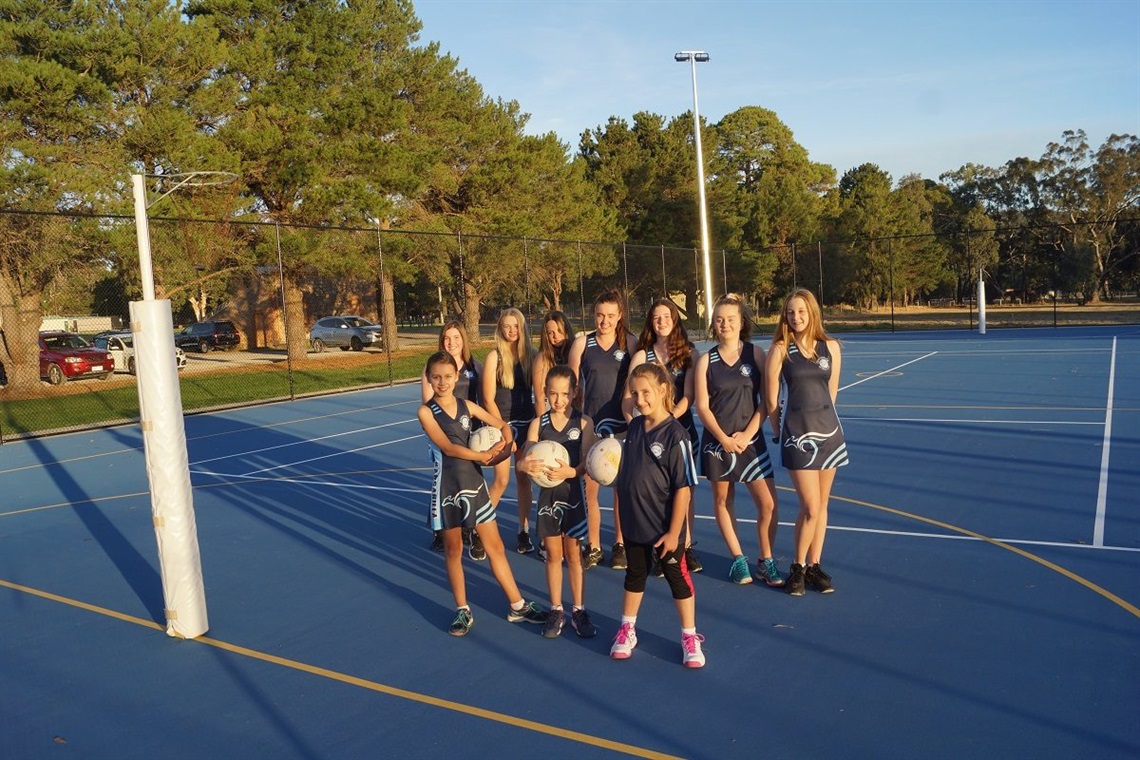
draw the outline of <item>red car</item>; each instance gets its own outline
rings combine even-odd
[[[61,331],[40,331],[39,336],[39,354],[40,376],[53,385],[59,385],[69,380],[87,377],[98,377],[105,380],[111,376],[114,370],[114,360],[109,352],[92,346],[78,334]]]

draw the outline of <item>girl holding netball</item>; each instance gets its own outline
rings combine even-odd
[[[554,441],[565,447],[570,459],[552,467],[540,459],[529,455],[520,462],[519,470],[529,475],[541,474],[552,480],[563,479],[559,485],[539,490],[536,524],[538,538],[546,552],[546,575],[550,592],[551,608],[542,635],[553,639],[561,634],[566,618],[562,605],[563,561],[565,557],[573,604],[569,622],[579,637],[589,638],[597,633],[584,607],[584,573],[579,542],[587,537],[587,517],[581,478],[585,469],[585,456],[594,440],[592,420],[571,406],[577,389],[574,375],[567,365],[556,365],[546,372],[544,394],[551,407],[529,425],[527,436],[528,446],[541,441]]]
[[[419,421],[429,439],[429,451],[435,470],[430,513],[431,527],[443,533],[447,574],[458,612],[448,631],[455,636],[466,635],[475,621],[467,601],[463,567],[461,528],[475,529],[485,547],[493,575],[511,603],[507,618],[511,622],[545,623],[546,614],[533,603],[523,599],[514,580],[497,527],[495,507],[488,493],[480,467],[488,463],[506,447],[513,446],[513,434],[508,423],[474,403],[456,397],[454,391],[458,378],[458,365],[451,355],[441,351],[428,358],[425,371],[433,391],[433,397],[418,409]],[[473,419],[500,428],[504,441],[487,451],[477,452],[467,446]]]
[[[451,320],[444,324],[440,331],[438,341],[438,349],[447,353],[455,359],[458,370],[458,378],[454,393],[459,398],[479,403],[481,386],[480,376],[482,368],[480,362],[472,356],[466,329],[461,321]],[[476,534],[473,540],[469,531],[464,531],[463,539],[473,560],[481,561],[486,558],[485,550]],[[425,404],[433,397],[433,391],[425,370],[421,378],[421,392],[422,400]],[[435,551],[444,552],[442,532],[434,530],[431,548]]]
[[[751,495],[757,510],[757,531],[761,557],[758,563],[759,576],[770,586],[783,586],[784,580],[775,563],[773,548],[777,525],[777,508],[772,465],[763,439],[760,434],[765,412],[764,376],[765,352],[750,342],[752,323],[746,305],[738,295],[728,293],[716,302],[712,315],[711,336],[717,345],[698,359],[695,371],[695,397],[698,413],[704,429],[701,441],[701,470],[712,486],[716,521],[728,549],[734,558],[728,575],[735,584],[752,583],[751,571],[736,533],[734,503],[735,482],[743,483]]]
[[[672,299],[655,300],[649,311],[645,326],[639,336],[637,349],[630,363],[631,370],[646,362],[656,363],[662,366],[672,378],[674,391],[672,412],[688,433],[693,446],[697,446],[699,438],[692,411],[692,401],[694,393],[693,365],[698,353],[688,337],[678,308]],[[699,572],[704,568],[692,549],[691,532],[695,517],[695,500],[690,504],[685,545],[686,560],[691,573]],[[627,384],[623,405],[623,412],[627,420],[633,416],[633,399]]]
[[[568,319],[562,311],[551,311],[544,314],[540,339],[540,347],[535,356],[531,376],[534,393],[535,416],[541,416],[548,408],[545,392],[545,381],[548,371],[554,366],[567,364],[573,333]]]
[[[636,349],[634,337],[629,335],[624,319],[623,299],[616,290],[607,290],[593,301],[595,331],[576,338],[571,346],[568,363],[580,381],[582,389],[582,411],[594,421],[596,434],[600,437],[624,437],[627,424],[622,413],[621,404],[631,357]],[[589,526],[589,550],[586,557],[586,569],[594,567],[604,559],[601,543],[601,513],[598,498],[600,485],[587,475],[585,481]],[[627,563],[619,512],[615,503],[614,514],[615,542],[612,550],[611,565],[613,569],[625,569]]]
[[[510,423],[517,439],[522,440],[530,421],[534,418],[530,374],[534,359],[534,352],[524,316],[517,308],[507,308],[501,313],[495,330],[495,346],[486,357],[482,383],[482,397],[488,410]],[[528,553],[534,549],[528,532],[532,497],[531,481],[516,470],[523,452],[516,450],[514,459],[519,530],[517,537],[517,552]],[[494,478],[490,490],[491,501],[497,506],[509,483],[512,464],[507,458],[494,467]]]
[[[821,593],[832,593],[831,578],[820,566],[827,524],[828,503],[837,468],[849,463],[842,426],[835,410],[841,365],[840,343],[824,331],[819,303],[807,289],[794,289],[788,297],[780,314],[766,365],[766,404],[772,427],[778,430],[782,464],[788,471],[801,505],[795,525],[795,558],[790,568],[786,589],[792,596],[803,596],[806,585]],[[786,403],[781,417],[778,399],[781,381],[786,391]]]
[[[681,622],[682,662],[686,667],[699,668],[706,664],[701,644],[704,639],[696,630],[695,596],[683,542],[689,506],[696,481],[696,472],[689,434],[671,413],[674,393],[672,379],[659,364],[646,362],[633,369],[629,377],[629,386],[635,407],[640,414],[630,421],[616,483],[628,561],[625,580],[621,623],[609,655],[615,659],[629,659],[637,644],[636,622],[650,568],[655,559],[662,566]]]

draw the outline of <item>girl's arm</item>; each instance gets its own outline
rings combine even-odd
[[[628,383],[628,374],[627,381],[623,390],[621,409],[624,419],[628,422],[632,419],[633,415],[634,403]],[[646,351],[640,350],[633,354],[630,362],[629,369],[631,374],[633,369],[646,361],[647,357]]]
[[[509,423],[505,421],[496,413],[479,405],[472,402],[467,402],[469,413],[473,416],[486,424],[497,428],[501,431],[504,443],[510,447],[514,447],[514,438],[512,429]],[[491,450],[495,450],[499,447],[495,447]]]
[[[518,461],[517,466],[518,470],[528,475],[544,467],[539,460],[535,459],[528,454]],[[533,444],[537,442],[540,430],[541,419],[537,416],[529,423],[527,431],[526,440],[524,445],[528,448]]]
[[[841,348],[837,340],[828,340],[827,344],[831,354],[832,362],[831,375],[829,381],[829,390],[833,406],[836,404],[839,387],[840,373],[842,360],[841,357]]]
[[[427,435],[434,445],[446,456],[451,458],[478,462],[484,464],[492,459],[495,448],[486,452],[476,452],[468,447],[453,443],[446,435],[436,421],[429,407],[422,405],[419,409],[417,414],[421,425]]]
[[[760,388],[758,394],[755,412],[750,418],[745,428],[736,435],[742,436],[741,440],[746,444],[759,434],[766,411],[764,374],[762,370],[759,380]],[[749,343],[753,356],[753,363],[759,368],[766,367],[766,354],[759,345]]]
[[[709,354],[705,353],[699,358],[694,367],[694,379],[695,403],[698,416],[703,426],[721,446],[731,453],[739,453],[744,448],[737,448],[733,439],[724,432],[709,407],[709,394],[707,384],[707,371],[709,364]]]
[[[765,364],[764,380],[764,402],[767,415],[775,435],[780,435],[780,418],[779,399],[780,377],[782,366],[786,356],[786,345],[782,342],[773,342],[768,353]]]
[[[426,370],[422,376],[421,374],[421,391],[422,403],[426,404],[434,396],[434,392],[428,381]]]
[[[539,353],[535,358],[532,367],[531,375],[534,401],[535,416],[540,417],[546,412],[545,381],[550,368],[546,358],[543,354]]]
[[[487,355],[480,380],[481,389],[480,402],[483,407],[497,418],[501,418],[501,413],[495,401],[497,385],[497,372],[500,359],[497,349],[492,349]]]
[[[658,556],[662,557],[676,550],[680,544],[692,495],[692,488],[687,486],[676,489],[672,496],[672,510],[669,531],[654,544],[655,548],[661,548]]]
[[[581,453],[579,465],[575,469],[575,477],[581,477],[585,474],[586,468],[586,464],[589,452],[597,440],[592,419],[586,415],[582,415],[582,434],[580,449]]]
[[[699,356],[694,348],[693,353],[696,355],[685,372],[685,375],[682,398],[678,400],[674,408],[673,413],[675,417],[679,418],[692,407],[695,392],[694,367],[696,360]]]
[[[577,389],[573,403],[574,407],[580,409],[582,404],[583,380],[581,376],[581,361],[584,351],[586,343],[586,339],[585,334],[575,338],[572,344],[567,359],[567,363],[573,372],[577,380]]]

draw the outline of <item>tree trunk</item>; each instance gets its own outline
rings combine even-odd
[[[480,294],[471,283],[465,281],[462,285],[465,295],[465,308],[463,312],[463,319],[465,328],[472,342],[479,342],[480,306]]]
[[[291,273],[285,272],[284,277],[285,303],[284,316],[288,359],[292,362],[300,362],[304,360],[308,352],[308,329],[306,324],[302,289]]]
[[[385,349],[389,351],[399,351],[399,344],[395,304],[394,285],[391,273],[385,269],[380,284],[380,317],[383,328],[383,337]]]
[[[37,291],[25,294],[20,294],[6,273],[0,273],[0,321],[3,327],[3,340],[0,344],[0,360],[4,365],[8,383],[7,388],[17,391],[36,388],[40,386],[38,333],[42,320],[41,293]]]

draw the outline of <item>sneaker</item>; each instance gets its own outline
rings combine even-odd
[[[781,587],[785,585],[785,580],[781,574],[775,561],[773,558],[767,558],[758,563],[757,569],[758,577],[771,587]]]
[[[534,602],[524,602],[523,608],[516,610],[511,608],[508,613],[507,618],[508,622],[516,623],[523,622],[539,624],[544,623],[548,620],[549,613],[540,609]]]
[[[471,534],[471,542],[468,551],[469,557],[475,561],[482,561],[486,559],[486,552],[481,539],[476,531],[472,529]]]
[[[529,553],[534,550],[534,546],[531,541],[528,531],[523,530],[518,533],[517,540],[517,552],[521,554]]]
[[[700,573],[704,568],[691,545],[685,549],[684,554],[686,565],[690,573]]]
[[[819,593],[825,594],[834,592],[830,575],[823,571],[820,565],[817,563],[807,567],[805,571],[805,578],[806,584]]]
[[[584,544],[584,550],[583,569],[587,570],[597,566],[603,561],[604,557],[603,551],[597,547],[591,547],[587,544]]]
[[[551,609],[548,614],[542,630],[542,636],[546,638],[556,638],[560,636],[565,622],[565,615],[563,609]]]
[[[614,543],[612,551],[610,567],[615,570],[624,570],[628,568],[627,558],[625,548],[622,543]]]
[[[449,633],[454,636],[458,637],[465,636],[474,624],[474,619],[471,611],[467,608],[462,608],[457,611],[457,616],[451,624],[449,628]]]
[[[474,531],[469,528],[462,528],[461,530],[462,542],[464,546],[471,546],[471,536]]]
[[[629,623],[622,623],[615,637],[610,652],[611,659],[626,659],[630,658],[637,644],[637,638],[635,626]]]
[[[683,661],[683,665],[687,668],[702,668],[705,664],[705,657],[700,643],[705,640],[704,636],[698,633],[682,635]]]
[[[582,638],[591,638],[595,636],[597,632],[597,628],[591,621],[585,608],[572,611],[571,624],[578,636]]]
[[[789,575],[786,582],[785,588],[788,594],[795,596],[803,596],[805,593],[805,570],[803,564],[793,563],[790,567]]]
[[[748,564],[748,557],[741,555],[735,558],[730,568],[729,575],[730,580],[734,583],[740,585],[751,584],[753,580]]]
[[[432,551],[441,553],[445,551],[442,531],[434,531],[431,546]]]
[[[540,542],[535,549],[535,554],[537,559],[542,562],[547,562],[547,552],[544,544]]]

